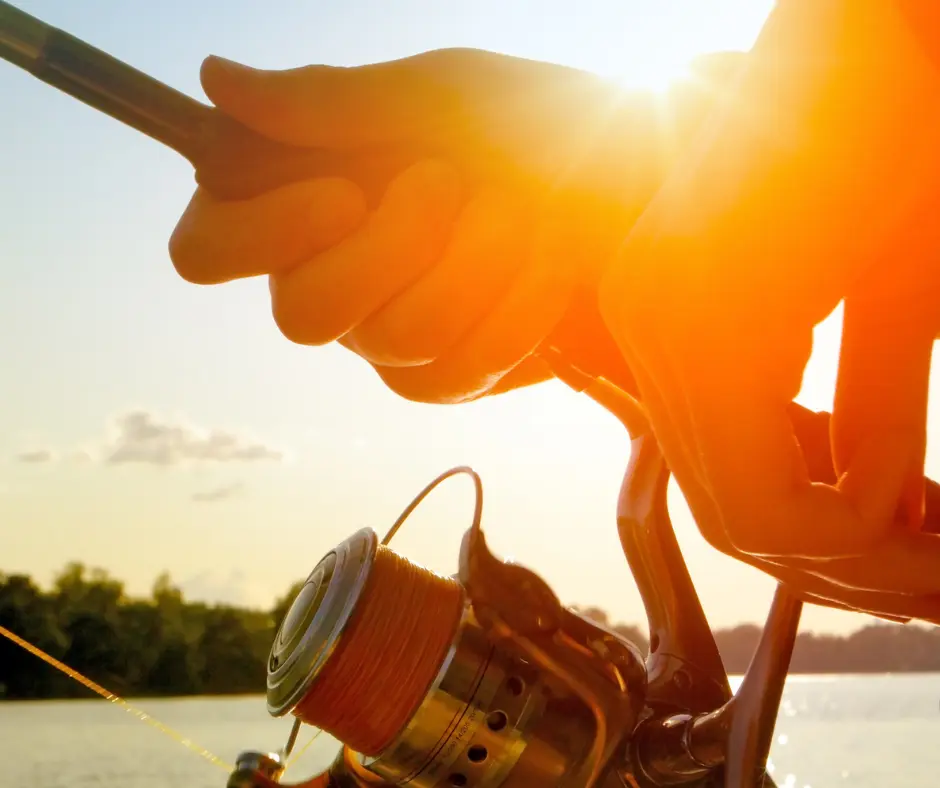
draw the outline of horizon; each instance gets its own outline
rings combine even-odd
[[[286,601],[293,584],[286,588],[268,605],[248,603],[244,605],[224,600],[216,600],[189,596],[169,573],[164,572],[154,578],[148,591],[132,593],[127,590],[125,580],[108,572],[106,580],[119,584],[123,590],[119,604],[155,603],[154,586],[166,579],[170,588],[179,591],[181,601],[186,605],[213,607],[226,607],[241,612],[253,614],[274,614],[278,606]],[[613,628],[635,628],[645,639],[649,635],[646,624],[645,616],[632,620],[621,620],[609,615],[608,611],[601,606],[592,604],[562,603],[578,614]],[[842,639],[847,639],[867,629],[876,628],[893,629],[902,625],[869,616],[854,616],[858,622],[857,627],[840,632],[819,631],[799,627],[798,636],[835,636]],[[713,629],[716,634],[727,634],[735,630],[750,628],[763,631],[764,621],[742,621]],[[55,595],[55,576],[52,582],[41,584],[29,575],[19,575],[28,578],[43,595]],[[89,565],[82,565],[85,583],[95,584],[92,573],[103,568]],[[905,628],[913,628],[931,632],[937,629],[934,625],[919,621],[911,621]],[[15,573],[7,573],[0,569],[0,587],[4,580],[13,577]],[[62,567],[55,575],[59,575],[74,566],[74,561]]]
[[[189,599],[266,607],[309,572],[324,553],[365,524],[382,534],[417,491],[451,465],[471,465],[482,475],[485,491],[484,526],[494,549],[540,572],[565,604],[603,608],[617,622],[643,624],[642,606],[618,543],[613,512],[628,451],[627,437],[613,417],[556,382],[462,406],[432,406],[408,402],[387,391],[366,363],[339,347],[297,347],[279,334],[269,314],[266,282],[258,279],[204,289],[181,281],[170,264],[166,242],[194,187],[191,167],[180,156],[1,61],[0,94],[16,122],[0,125],[4,161],[0,250],[7,285],[0,293],[0,332],[5,384],[0,389],[0,572],[28,574],[44,587],[69,560],[102,567],[139,596],[166,570]],[[204,102],[198,65],[210,52],[268,69],[317,62],[350,65],[396,58],[434,48],[469,46],[570,65],[656,87],[690,58],[708,51],[749,48],[774,1],[666,2],[583,0],[575,9],[560,0],[480,0],[429,6],[417,0],[350,0],[339,8],[233,0],[220,12],[178,0],[133,9],[118,0],[88,0],[80,6],[46,0],[14,0],[15,6],[86,41]],[[707,616],[715,629],[763,622],[776,584],[762,573],[718,553],[701,539],[673,481],[669,498],[675,530]],[[393,544],[396,550],[438,572],[451,574],[472,504],[468,485],[454,481],[430,496]],[[818,410],[831,407],[840,327],[839,310],[816,331],[816,345],[798,402]],[[875,619],[807,605],[800,630],[847,635]],[[930,418],[927,474],[940,471],[932,440],[940,425]]]

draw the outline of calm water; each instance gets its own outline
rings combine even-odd
[[[940,674],[866,677],[795,677],[789,681],[780,715],[772,758],[774,777],[785,788],[824,788],[828,786],[930,788],[940,785]],[[0,703],[0,786],[14,788],[223,788],[227,774],[152,728],[102,700],[66,702]],[[141,701],[140,708],[228,761],[241,749],[278,749],[286,738],[290,722],[268,718],[261,697]],[[321,736],[287,776],[296,781],[328,764],[338,745]]]

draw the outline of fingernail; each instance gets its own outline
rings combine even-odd
[[[235,77],[244,76],[255,71],[255,69],[245,65],[220,56],[210,55],[204,61],[203,68],[212,70],[218,74]]]

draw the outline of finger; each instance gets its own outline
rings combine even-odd
[[[171,237],[169,245],[170,256],[179,274],[188,281],[200,284],[212,284],[261,274],[281,271],[336,243],[362,222],[366,213],[365,199],[358,187],[343,179],[330,178],[296,183],[245,201],[218,201],[202,189],[197,189]]]
[[[883,453],[869,455],[866,477],[878,479],[878,486],[864,490],[864,494],[851,498],[837,489],[811,483],[787,414],[787,400],[774,398],[758,387],[740,385],[735,381],[726,389],[699,383],[693,396],[687,397],[695,428],[695,444],[710,491],[721,513],[725,528],[738,550],[755,555],[796,556],[825,559],[866,554],[877,548],[887,534],[899,496],[903,475],[896,472],[897,465],[909,461],[903,443],[885,441]]]
[[[841,476],[840,487],[852,499],[868,496],[886,481],[872,475],[880,472],[878,455],[885,451],[882,441],[906,440],[907,444],[891,450],[906,456],[907,463],[896,470],[903,475],[900,518],[913,530],[918,530],[923,523],[924,480],[929,382],[935,323],[924,320],[912,304],[875,294],[865,298],[846,298],[839,366],[833,413],[833,454],[837,473]]]
[[[530,237],[531,225],[528,206],[516,195],[493,189],[485,189],[474,196],[463,211],[454,228],[452,238],[444,257],[417,281],[353,330],[342,342],[375,365],[390,367],[418,366],[437,359],[458,342],[500,299],[525,261],[525,250]]]
[[[281,142],[318,147],[345,148],[424,136],[430,122],[443,123],[446,118],[456,119],[460,110],[458,93],[448,88],[447,80],[430,77],[438,69],[428,65],[434,61],[448,61],[448,53],[431,52],[403,59],[351,68],[315,65],[281,71],[256,69],[218,57],[207,57],[201,68],[202,85],[210,100],[226,113],[258,132]]]
[[[486,394],[491,395],[496,395],[553,379],[554,374],[549,364],[537,354],[527,358],[503,376]]]
[[[870,594],[863,596],[861,591],[857,595],[848,596],[846,602],[810,594],[802,595],[805,602],[844,611],[870,615],[883,620],[895,623],[908,623],[914,619],[934,624],[940,623],[940,596],[916,597],[900,595]]]
[[[388,386],[406,398],[422,401],[457,403],[472,400],[489,392],[513,369],[532,354],[563,317],[576,291],[585,281],[596,277],[596,268],[603,263],[602,243],[589,215],[580,213],[585,207],[560,192],[541,211],[525,265],[506,294],[492,309],[449,353],[430,364],[408,368],[379,367],[377,371]]]
[[[271,278],[272,306],[276,322],[286,337],[300,344],[322,345],[342,337],[398,294],[438,260],[448,238],[460,206],[460,183],[456,172],[448,165],[435,161],[426,161],[413,166],[392,183],[381,205],[357,231],[335,246],[291,270]]]
[[[867,613],[881,617],[914,618],[933,620],[940,619],[940,593],[913,595],[880,589],[870,589],[851,587],[817,573],[809,561],[798,567],[793,562],[775,563],[751,559],[747,561],[785,584],[796,593],[814,598],[814,600],[827,606],[836,607]]]
[[[940,535],[893,531],[876,549],[865,555],[851,558],[840,558],[825,562],[803,563],[813,573],[845,588],[867,591],[880,591],[912,595],[940,595],[940,580],[937,569],[940,564]]]
[[[598,76],[578,70],[480,50],[450,47],[396,60],[354,67],[316,65],[280,71],[254,69],[216,56],[205,59],[200,76],[207,95],[219,108],[256,131],[277,140],[298,145],[343,149],[400,142],[441,144],[451,149],[495,123],[509,139],[521,131],[528,144],[532,144],[529,126],[519,129],[506,119],[521,103],[538,117],[577,117],[583,121],[586,113],[596,113],[600,95],[609,97],[610,88]],[[543,136],[552,134],[553,129],[544,124],[538,129]]]
[[[468,401],[484,396],[493,396],[540,383],[553,379],[554,375],[549,365],[537,355],[533,355],[526,358],[502,377],[489,389],[482,392],[477,397],[469,395],[464,397],[463,401]],[[395,392],[419,402],[439,402],[436,388],[431,389],[424,396],[419,390],[412,387],[403,387],[401,391]],[[389,382],[389,377],[381,367],[375,366],[376,370],[385,383],[395,390]]]
[[[742,554],[731,546],[726,538],[709,525],[720,522],[713,502],[696,499],[693,505],[696,515],[696,521],[710,537],[709,542],[723,553],[756,567],[786,585],[788,589],[805,601],[830,607],[875,615],[879,617],[905,621],[914,618],[929,620],[940,620],[940,594],[934,593],[916,596],[880,589],[868,590],[847,586],[817,572],[819,562],[805,561],[790,559],[773,561]]]
[[[940,620],[940,595],[937,591],[937,584],[922,584],[915,590],[904,590],[886,583],[884,576],[870,570],[871,564],[881,562],[887,555],[884,551],[868,556],[860,562],[835,560],[824,562],[788,558],[771,560],[744,554],[735,549],[722,528],[722,517],[713,500],[699,486],[689,486],[683,490],[696,517],[696,523],[709,543],[718,550],[768,573],[803,598],[832,607],[838,607],[890,618],[919,618],[927,620]],[[833,572],[834,567],[844,564],[846,571],[842,573]],[[924,563],[937,562],[938,558],[924,557]],[[898,564],[895,559],[889,557],[888,562]],[[940,537],[933,538],[940,544]],[[911,569],[917,568],[909,563]]]
[[[679,268],[674,259],[667,262],[659,256],[659,265],[648,266],[627,246],[619,251],[601,281],[598,293],[598,304],[603,322],[625,360],[647,412],[657,440],[684,495],[688,497],[693,489],[703,501],[710,501],[706,480],[699,465],[693,425],[684,397],[681,384],[673,368],[666,346],[668,335],[676,330],[674,322],[683,312]],[[698,520],[700,510],[693,508]]]

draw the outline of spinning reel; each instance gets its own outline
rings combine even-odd
[[[530,569],[497,558],[489,551],[481,524],[481,484],[475,472],[457,468],[429,484],[381,543],[370,529],[357,532],[327,554],[308,577],[280,626],[269,658],[267,705],[272,716],[294,715],[295,727],[310,722],[335,736],[345,746],[328,771],[297,788],[408,785],[423,788],[473,788],[561,786],[565,788],[647,788],[676,785],[752,788],[774,785],[764,772],[802,605],[779,587],[761,641],[739,693],[733,697],[719,653],[678,547],[666,507],[668,471],[636,401],[606,381],[590,379],[552,359],[562,378],[611,409],[631,432],[632,448],[616,514],[621,544],[644,601],[650,628],[650,653],[644,658],[632,642],[562,605],[547,584]],[[477,504],[473,523],[463,538],[456,578],[440,578],[407,562],[385,546],[411,510],[440,481],[459,472],[470,473],[477,487]],[[390,559],[409,564],[411,583],[424,572],[427,581],[426,605],[449,608],[443,631],[429,631],[426,619],[411,617],[411,632],[393,632],[382,655],[354,652],[368,667],[336,664],[352,656],[360,625],[394,590],[380,574]],[[363,735],[351,722],[369,727],[370,693],[395,693],[403,682],[385,673],[385,685],[344,693],[358,708],[316,708],[343,695],[322,686],[341,679],[376,683],[376,661],[388,669],[398,645],[410,646],[415,656],[398,663],[408,673],[423,665],[416,696],[392,711],[391,728]],[[279,753],[243,752],[227,788],[275,786],[285,766]]]

